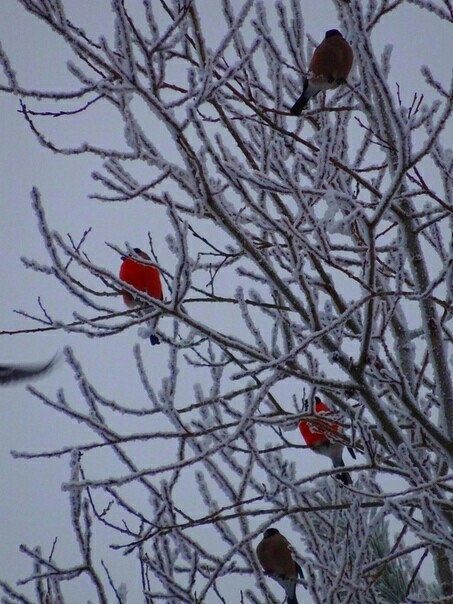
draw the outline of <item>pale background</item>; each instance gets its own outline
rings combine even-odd
[[[100,160],[91,156],[67,157],[54,154],[40,145],[18,111],[18,100],[0,92],[0,207],[1,297],[0,331],[31,328],[38,325],[14,313],[16,308],[38,315],[37,296],[56,317],[70,318],[71,299],[56,281],[25,269],[20,260],[21,255],[46,262],[46,255],[30,203],[30,190],[34,185],[40,189],[50,224],[63,235],[70,232],[77,241],[87,227],[93,227],[86,249],[95,263],[116,273],[119,258],[105,245],[106,241],[119,245],[127,243],[147,249],[147,232],[152,231],[156,246],[166,249],[158,214],[140,200],[127,204],[102,204],[88,198],[88,193],[101,190],[90,178],[91,172],[100,168]],[[59,487],[68,477],[68,461],[15,461],[10,454],[12,449],[32,451],[55,448],[59,445],[82,442],[83,428],[76,437],[73,423],[44,407],[21,385],[2,387],[0,409],[0,457],[1,479],[0,502],[0,578],[13,582],[31,571],[30,563],[18,550],[20,544],[41,545],[48,553],[55,536],[59,536],[58,553],[71,552],[74,544],[70,536],[68,496]],[[1,336],[0,363],[43,360],[69,344],[103,394],[122,400],[143,400],[131,348],[138,341],[136,329],[111,338],[95,339],[62,332]],[[391,83],[399,82],[405,103],[409,104],[414,92],[432,95],[419,74],[421,64],[429,64],[438,80],[449,81],[453,48],[449,25],[407,4],[385,29],[381,27],[372,42],[378,55],[386,44],[393,44]],[[65,48],[61,41],[13,0],[1,0],[0,40],[11,60],[20,84],[25,88],[68,90],[76,87],[64,67]],[[122,125],[95,110],[85,117],[63,118],[45,126],[62,146],[83,141],[85,133],[79,124],[86,128],[86,137],[113,149],[122,143]],[[76,0],[72,9],[89,33],[110,35],[111,25],[109,1]],[[324,0],[304,0],[303,5],[307,31],[320,42],[326,29],[338,27],[333,7]],[[50,394],[62,386],[68,394],[79,395],[69,370],[62,362],[53,373],[33,385]],[[156,373],[166,370],[166,356],[149,349],[144,342],[142,351]],[[312,456],[306,468],[325,467],[325,460]],[[212,15],[207,33],[215,38],[215,19]],[[201,0],[207,11],[215,12],[215,2]],[[50,108],[50,102],[42,102],[42,109]],[[116,305],[119,312],[123,306],[118,298]]]

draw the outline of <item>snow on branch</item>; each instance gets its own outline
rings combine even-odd
[[[47,149],[63,155],[93,154],[104,162],[92,178],[103,190],[91,194],[92,199],[125,204],[141,199],[162,221],[152,223],[144,264],[156,268],[165,286],[163,300],[125,281],[86,250],[95,225],[87,225],[80,241],[53,228],[38,188],[32,190],[32,205],[48,260],[23,259],[25,266],[45,279],[56,279],[66,302],[58,317],[39,300],[39,311],[20,311],[22,315],[51,328],[102,339],[152,323],[164,369],[159,374],[138,346],[134,351],[135,369],[127,378],[141,389],[128,400],[107,396],[70,347],[64,353],[79,394],[75,398],[66,386],[53,396],[29,389],[44,406],[74,423],[73,442],[36,451],[15,452],[16,457],[67,460],[69,478],[62,487],[70,500],[70,522],[79,560],[67,567],[29,547],[22,549],[35,568],[29,579],[47,603],[72,601],[62,586],[87,575],[95,601],[135,602],[123,577],[94,553],[97,535],[108,533],[109,553],[123,553],[141,575],[140,597],[146,602],[277,602],[278,584],[261,569],[254,550],[264,530],[279,525],[304,573],[297,586],[300,601],[330,602],[448,601],[453,583],[451,491],[453,440],[452,332],[451,151],[444,143],[452,108],[451,83],[438,81],[429,66],[420,66],[416,92],[391,83],[394,50],[377,48],[373,29],[396,18],[401,2],[334,1],[342,33],[353,49],[356,64],[345,84],[313,97],[299,118],[288,112],[301,91],[313,49],[324,37],[305,28],[303,2],[223,1],[208,8],[196,0],[131,3],[115,0],[102,17],[108,24],[97,38],[84,32],[83,11],[75,24],[64,0],[19,0],[20,4],[64,41],[72,54],[67,66],[73,92],[36,90],[21,83],[4,48],[0,52],[6,83],[0,89],[19,97],[20,110],[33,135]],[[89,138],[65,145],[54,140],[48,119],[59,116],[76,126],[82,114],[108,109],[121,126],[122,142],[115,147]],[[433,19],[452,19],[448,3],[410,0],[409,13],[430,11]],[[108,244],[119,262],[139,252],[113,232]],[[317,425],[322,444],[305,442],[302,424]],[[0,585],[8,601],[32,602],[1,580]],[[119,296],[132,298],[136,305],[119,314],[115,305]],[[152,230],[165,232],[163,249],[156,249]],[[426,581],[428,563],[436,569],[436,581]],[[46,103],[46,111],[35,111],[36,99]]]

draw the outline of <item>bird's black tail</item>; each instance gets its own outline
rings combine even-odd
[[[352,480],[350,474],[347,472],[343,472],[336,475],[341,482],[345,485],[348,486],[352,485]]]
[[[307,77],[304,81],[303,90],[301,96],[297,100],[290,110],[291,114],[296,116],[300,115],[306,106],[309,100],[318,94],[319,90],[315,91],[309,89],[309,82]]]
[[[298,604],[297,596],[296,595],[297,581],[297,577],[289,577],[278,575],[273,575],[273,578],[282,586],[286,593],[287,597],[287,604]]]
[[[295,581],[289,586],[285,586],[285,590],[287,594],[287,604],[298,604],[296,592],[296,588],[298,583]],[[300,565],[296,563],[297,572],[297,576],[302,580],[302,585],[306,588],[305,578],[302,569]]]
[[[297,571],[297,575],[302,579],[304,579],[305,578],[301,567],[300,565],[296,563]]]
[[[347,472],[343,472],[335,475],[343,484],[347,486],[352,485],[352,479],[349,473]],[[344,463],[342,459],[343,458],[335,458],[334,460],[333,458],[333,463],[334,467],[344,467]]]
[[[302,112],[306,106],[308,102],[308,98],[305,98],[302,94],[293,106],[290,111],[291,114],[295,116],[299,116]]]
[[[287,603],[288,604],[299,604],[297,598],[295,592],[293,597],[288,596]]]

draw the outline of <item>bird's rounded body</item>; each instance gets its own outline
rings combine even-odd
[[[335,440],[335,434],[340,432],[338,424],[330,422],[322,425],[320,421],[314,420],[306,421],[302,420],[299,424],[299,429],[308,447],[320,454],[330,458],[334,467],[344,467],[344,463],[342,455],[344,446]],[[315,412],[321,416],[331,413],[330,409],[316,396]],[[346,485],[352,484],[352,480],[350,476],[347,472],[337,473],[337,477]]]
[[[119,278],[139,291],[143,292],[156,299],[163,300],[163,293],[159,270],[149,262],[150,258],[147,254],[138,248],[134,248],[134,253],[139,257],[146,261],[145,264],[136,258],[128,257],[124,257],[119,272]],[[126,306],[131,307],[141,303],[133,294],[124,288],[121,293]],[[147,322],[151,332],[150,339],[151,344],[155,345],[160,343],[159,339],[153,334],[158,319]]]
[[[338,425],[330,422],[329,425],[321,426],[319,422],[313,421],[307,422],[302,420],[299,424],[299,429],[307,445],[312,448],[315,448],[322,445],[328,438],[326,431],[329,430],[333,432],[338,432]],[[321,401],[317,401],[315,405],[315,412],[320,415],[327,414],[331,412],[329,408]]]
[[[163,294],[159,270],[155,267],[148,263],[146,264],[140,262],[140,261],[130,257],[125,257],[120,267],[119,278],[132,286],[138,290],[146,293],[152,297],[157,299],[162,300]],[[136,302],[133,296],[130,292],[123,290],[122,292],[123,300],[128,307],[134,306]],[[136,248],[134,251],[145,260],[149,261],[150,259],[146,253]]]
[[[277,529],[271,528],[265,531],[262,541],[258,545],[256,549],[257,556],[264,571],[268,575],[280,584],[286,592],[288,599],[288,604],[298,604],[296,594],[297,576],[304,577],[300,567],[293,558],[290,543]]]
[[[304,80],[304,82],[302,94],[290,110],[293,115],[299,115],[305,107],[310,99],[317,95],[319,92],[337,88],[340,84],[344,83],[351,69],[353,62],[353,53],[351,47],[338,30],[328,30],[321,44],[316,48],[309,64],[309,75]]]

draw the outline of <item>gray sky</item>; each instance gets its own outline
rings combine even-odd
[[[99,160],[90,156],[68,157],[54,155],[39,144],[18,111],[18,100],[0,93],[0,199],[2,218],[0,225],[2,289],[0,330],[33,328],[37,325],[14,313],[14,308],[37,314],[37,296],[55,316],[68,318],[72,302],[70,296],[53,280],[25,269],[20,261],[21,256],[46,261],[46,255],[30,204],[30,189],[37,185],[43,198],[49,222],[62,234],[70,232],[77,241],[88,226],[94,228],[85,249],[96,263],[116,273],[119,260],[104,241],[122,245],[126,242],[147,249],[147,230],[152,231],[156,246],[166,259],[165,233],[160,228],[160,215],[140,200],[131,204],[103,205],[88,198],[89,192],[101,190],[90,178],[91,171],[101,168]],[[3,487],[0,492],[0,516],[3,525],[0,546],[1,578],[13,581],[31,568],[18,550],[19,544],[41,545],[49,551],[55,536],[60,538],[59,554],[74,547],[72,538],[64,539],[69,534],[67,494],[61,492],[60,484],[69,478],[67,459],[49,462],[13,460],[9,453],[12,449],[34,451],[83,441],[83,429],[75,437],[73,424],[45,408],[20,385],[2,388],[0,412],[0,463]],[[103,394],[122,400],[144,400],[134,367],[132,347],[138,340],[135,328],[112,338],[90,339],[80,335],[60,333],[29,334],[1,337],[1,362],[32,361],[48,358],[67,344],[71,346]],[[451,68],[452,44],[447,22],[442,26],[428,14],[406,5],[373,40],[375,48],[382,50],[386,44],[393,44],[391,82],[398,81],[406,104],[415,92],[431,95],[418,72],[421,64],[428,63],[438,79],[447,79]],[[65,48],[60,41],[12,0],[2,0],[2,17],[0,21],[0,38],[22,85],[29,88],[60,89],[75,87],[64,67]],[[90,138],[113,148],[122,140],[121,125],[94,109],[87,118],[57,120],[51,126],[56,141],[63,145]],[[329,3],[316,0],[307,0],[303,2],[307,32],[320,41],[325,30],[337,26],[334,12]],[[77,10],[88,30],[101,31],[109,15],[107,1],[77,0]],[[62,362],[52,374],[33,384],[51,394],[61,386],[74,397],[78,396],[70,371]],[[151,350],[143,343],[144,356],[157,374],[166,371],[166,354]],[[310,462],[325,468],[325,461],[312,456]],[[123,310],[118,298],[114,304],[118,311]],[[50,105],[43,102],[43,111]],[[215,36],[215,26],[209,30]]]

